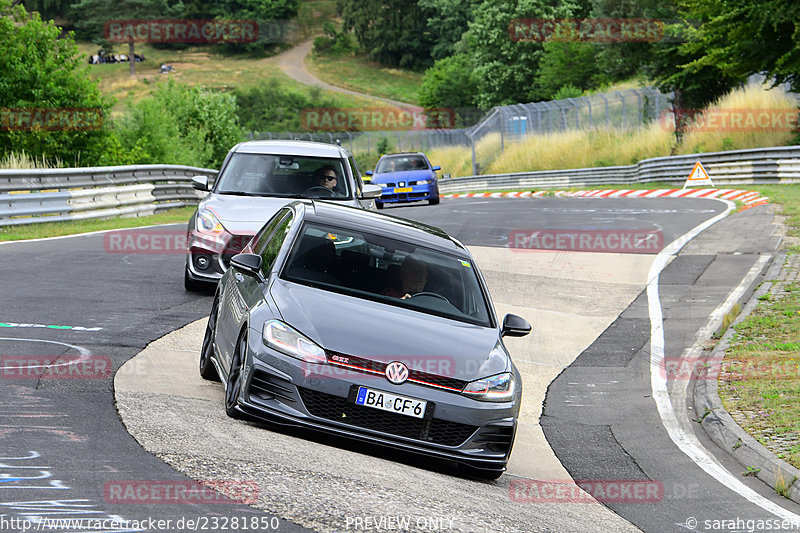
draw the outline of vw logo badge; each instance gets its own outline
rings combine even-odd
[[[405,364],[398,362],[393,362],[386,366],[385,374],[388,380],[394,384],[401,384],[407,380],[409,376],[409,371]]]

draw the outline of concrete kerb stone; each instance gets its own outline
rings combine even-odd
[[[700,424],[715,443],[732,456],[743,466],[743,472],[756,471],[756,477],[774,489],[780,481],[787,488],[786,497],[800,504],[800,471],[778,457],[740,427],[724,407],[718,393],[718,383],[716,379],[701,379],[694,382],[693,400],[696,412],[701,419]],[[748,290],[741,300],[746,303],[742,311],[724,334],[708,359],[721,360],[730,345],[735,326],[751,314],[758,304],[760,297],[769,292],[773,283],[766,280],[756,291]],[[786,257],[786,251],[777,253],[765,277],[767,280],[779,279]],[[749,300],[746,295],[751,293]]]

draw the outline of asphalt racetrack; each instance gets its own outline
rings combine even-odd
[[[345,531],[400,529],[450,531],[712,531],[720,519],[777,519],[763,502],[711,476],[672,439],[651,391],[650,354],[652,306],[646,292],[658,251],[693,228],[727,210],[724,202],[696,199],[446,199],[438,206],[387,207],[384,212],[440,226],[471,248],[489,285],[498,313],[516,312],[532,321],[534,333],[507,343],[525,379],[524,405],[509,472],[493,483],[465,479],[449,465],[307,433],[228,419],[222,408],[222,386],[200,380],[196,370],[197,352],[212,295],[183,291],[181,253],[112,253],[103,234],[0,245],[0,354],[3,358],[0,397],[0,531],[16,531],[46,518],[103,519],[103,531],[184,531],[214,522],[216,530]],[[667,264],[659,280],[666,357],[679,357],[712,313],[755,266],[764,266],[777,245],[768,205],[732,214],[698,235]],[[569,230],[604,236],[592,250],[530,250],[531,234],[556,236]],[[573,480],[588,480],[607,492],[623,490],[623,497],[565,497],[547,489],[570,485]],[[607,236],[654,234],[658,247],[621,251]],[[795,516],[800,510],[752,478],[739,478],[749,489]],[[698,425],[696,437],[719,463],[738,476],[740,469],[706,439]],[[172,501],[165,493],[192,486],[195,478],[230,497],[213,497],[201,489],[180,492]],[[681,396],[671,406],[680,418],[693,416]],[[60,375],[57,368],[81,367],[75,376]]]

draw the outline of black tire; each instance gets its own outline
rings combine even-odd
[[[377,202],[376,200],[376,208],[379,210],[383,209],[384,205],[382,202]]]
[[[213,340],[218,308],[218,298],[215,298],[208,321],[200,354],[199,368],[199,372],[202,378],[211,381],[215,381],[219,382],[220,378],[216,369],[211,359],[214,354]]]
[[[438,189],[438,187],[434,194],[428,201],[429,205],[437,205],[440,203],[440,199]]]
[[[207,290],[209,284],[191,279],[189,274],[188,265],[185,266],[184,283],[184,287],[186,291],[195,292],[201,292]]]
[[[245,418],[236,408],[241,387],[242,372],[245,360],[245,354],[247,343],[246,333],[243,332],[240,336],[231,363],[225,390],[225,410],[227,415],[232,418],[239,419]]]

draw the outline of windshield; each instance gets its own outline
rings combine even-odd
[[[235,194],[249,196],[265,196],[343,199],[351,198],[350,182],[344,169],[341,159],[316,157],[269,155],[237,153],[232,155],[220,177],[215,192],[219,194]]]
[[[492,327],[486,298],[470,259],[416,246],[384,236],[306,223],[283,270],[282,278],[291,281],[379,302],[487,327]]]
[[[385,173],[405,171],[421,170],[430,169],[424,157],[417,155],[404,155],[398,156],[385,157],[380,160],[375,173]]]

